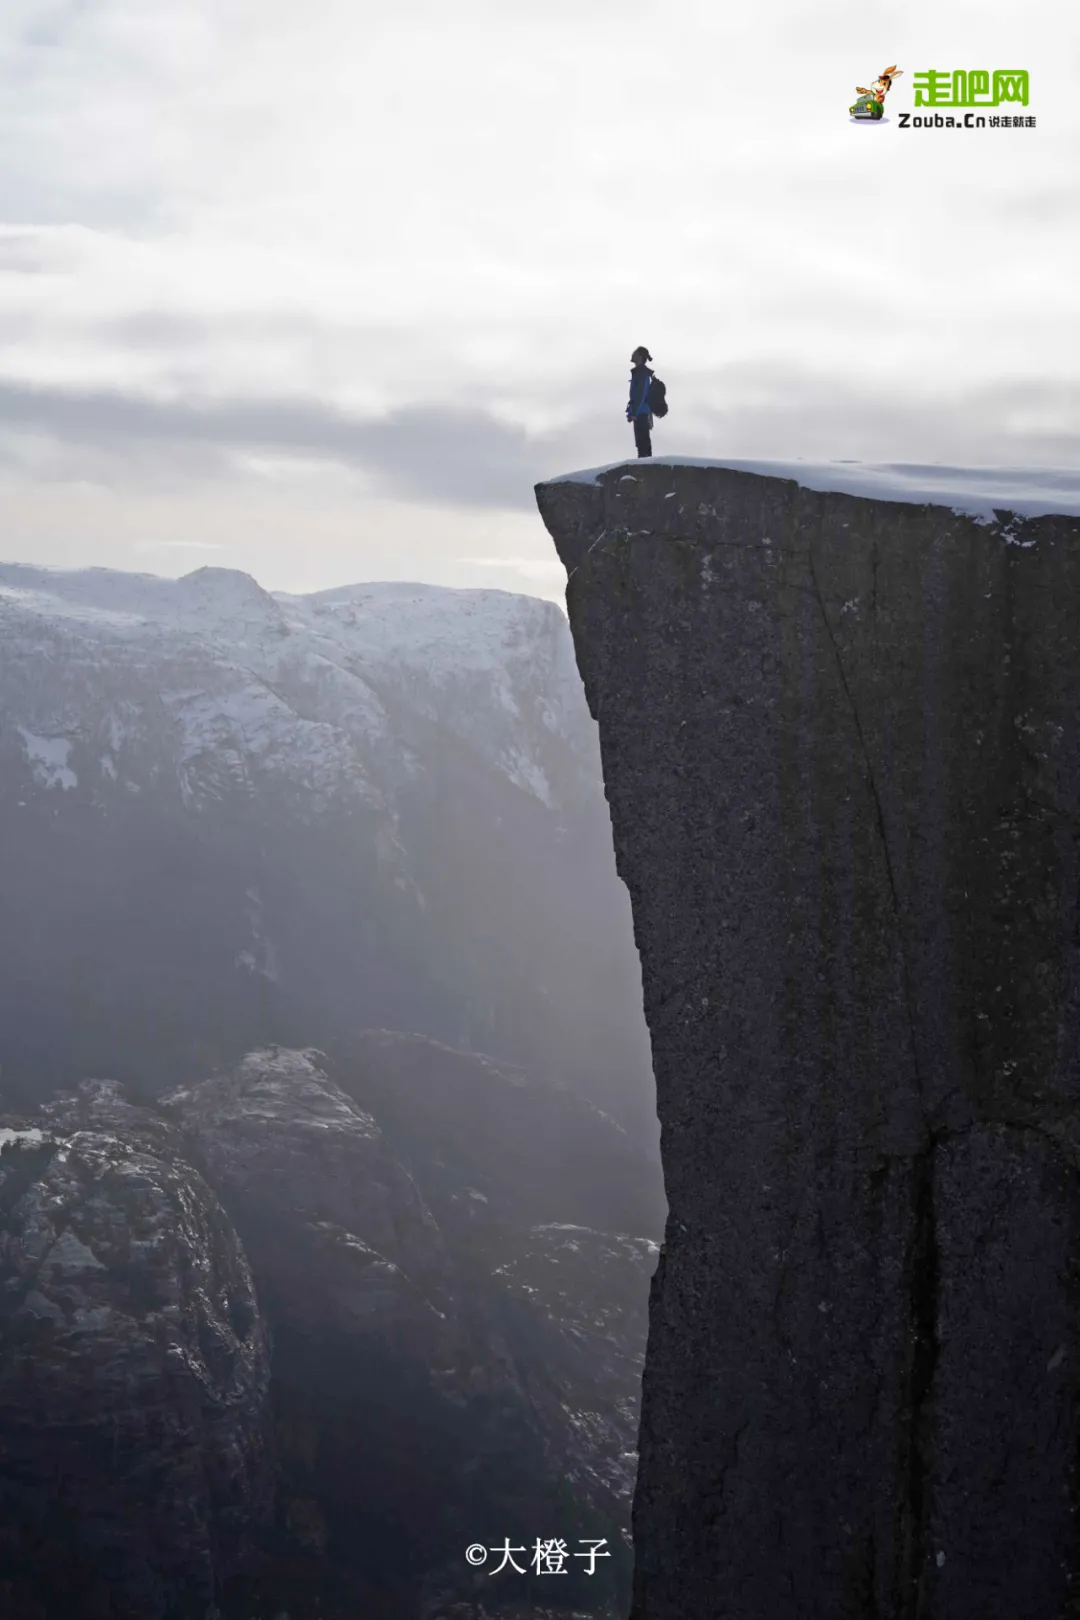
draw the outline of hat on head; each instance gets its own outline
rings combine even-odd
[[[652,356],[644,345],[639,345],[633,352],[635,356],[641,354],[647,362],[652,360]]]

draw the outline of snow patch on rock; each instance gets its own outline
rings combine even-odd
[[[78,776],[69,768],[68,761],[72,745],[67,738],[39,736],[20,725],[17,726],[36,777],[48,788],[58,786],[66,791],[78,786]]]
[[[0,1148],[14,1142],[22,1144],[39,1144],[44,1140],[42,1131],[37,1128],[18,1129],[4,1128],[0,1130]]]
[[[1041,468],[952,467],[935,464],[875,464],[852,461],[821,462],[699,458],[679,456],[651,457],[651,466],[716,467],[795,482],[808,490],[855,495],[869,499],[944,506],[984,524],[998,523],[1003,513],[1029,517],[1048,515],[1080,515],[1080,470]],[[602,475],[624,468],[625,461],[557,476],[547,482],[598,483]]]

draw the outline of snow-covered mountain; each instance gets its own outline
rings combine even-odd
[[[576,759],[591,786],[595,780],[595,739],[586,718],[565,618],[552,602],[490,590],[452,590],[417,584],[351,586],[307,596],[271,595],[238,571],[205,568],[178,580],[104,570],[68,572],[0,564],[0,626],[5,662],[24,658],[21,688],[11,694],[26,755],[40,784],[70,789],[79,781],[71,762],[78,755],[91,782],[115,783],[127,748],[166,727],[176,750],[177,783],[186,798],[211,797],[222,770],[237,785],[263,772],[302,779],[316,799],[341,791],[363,794],[388,767],[417,768],[399,724],[403,710],[447,728],[517,786],[553,807],[560,794],[550,775],[560,752]],[[116,689],[116,674],[153,683],[155,701]]]
[[[249,575],[207,567],[178,580],[103,570],[70,572],[0,564],[0,907],[0,1060],[18,1085],[97,1066],[171,1081],[193,1054],[226,1056],[256,1038],[329,1044],[363,1022],[406,1028],[500,1056],[577,1087],[628,1119],[648,1119],[648,1058],[628,903],[615,874],[595,727],[586,709],[565,616],[554,603],[492,590],[453,590],[417,584],[365,584],[304,596],[266,593]]]

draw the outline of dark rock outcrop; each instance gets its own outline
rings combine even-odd
[[[273,1048],[252,1053],[227,1073],[163,1096],[159,1105],[182,1128],[189,1152],[221,1195],[248,1249],[274,1339],[274,1396],[281,1465],[279,1540],[310,1555],[309,1589],[318,1589],[327,1569],[347,1570],[411,1615],[424,1592],[464,1598],[470,1583],[463,1550],[472,1542],[529,1544],[552,1523],[560,1536],[605,1538],[623,1571],[603,1581],[570,1580],[578,1600],[601,1595],[600,1614],[629,1569],[622,1543],[635,1459],[634,1373],[639,1372],[645,1333],[632,1319],[620,1331],[614,1322],[621,1296],[644,1301],[648,1240],[586,1237],[614,1248],[606,1284],[567,1275],[563,1285],[608,1355],[586,1371],[585,1328],[558,1296],[550,1257],[542,1288],[523,1275],[533,1258],[552,1246],[550,1234],[506,1217],[477,1223],[458,1216],[497,1148],[489,1127],[467,1169],[434,1161],[421,1084],[425,1052],[429,1094],[447,1073],[457,1073],[459,1125],[477,1124],[499,1067],[426,1041],[379,1032],[354,1044],[380,1060],[383,1081],[395,1054],[415,1082],[394,1107],[374,1075],[339,1065],[332,1080],[323,1054]],[[557,1111],[562,1104],[593,1125],[599,1170],[631,1153],[623,1132],[586,1104],[518,1076],[519,1086]],[[387,1135],[355,1097],[381,1096],[396,1128]],[[557,1182],[548,1189],[549,1214],[563,1205]],[[426,1200],[426,1181],[434,1185],[437,1222]]]
[[[250,1054],[226,1074],[165,1095],[159,1105],[178,1121],[191,1150],[236,1220],[264,1293],[280,1315],[351,1329],[360,1323],[369,1334],[383,1335],[395,1354],[411,1346],[432,1361],[452,1353],[452,1297],[441,1234],[412,1180],[388,1152],[378,1127],[322,1070],[323,1054],[275,1048]]]
[[[268,1341],[243,1248],[213,1192],[185,1159],[179,1133],[158,1117],[124,1103],[113,1086],[90,1083],[77,1098],[45,1109],[34,1121],[7,1120],[0,1149],[0,1611],[10,1620],[50,1620],[63,1614],[86,1620],[167,1620],[210,1613],[227,1581],[241,1568],[272,1506]]]
[[[538,486],[539,507],[569,573],[567,603],[589,706],[598,722],[619,870],[631,894],[652,1041],[670,1218],[652,1297],[635,1513],[635,1620],[968,1620],[976,1614],[1056,1618],[1076,1613],[1080,1199],[1080,846],[1080,522],[1074,517],[998,515],[991,523],[945,508],[819,490],[730,468],[651,463]]]
[[[356,1037],[352,1059],[332,1070],[320,1052],[262,1048],[227,1071],[135,1107],[115,1082],[90,1082],[5,1127],[12,1139],[0,1158],[0,1496],[6,1511],[0,1591],[12,1620],[203,1619],[288,1612],[294,1620],[436,1620],[465,1603],[492,1620],[535,1614],[535,1574],[497,1578],[463,1558],[470,1543],[532,1550],[538,1536],[565,1539],[571,1576],[554,1584],[554,1608],[600,1618],[622,1614],[629,1599],[629,1525],[647,1282],[658,1245],[649,1237],[599,1231],[561,1218],[605,1209],[657,1231],[657,1189],[621,1128],[570,1092],[432,1042],[379,1030]],[[592,1578],[573,1555],[591,1537],[608,1549]]]

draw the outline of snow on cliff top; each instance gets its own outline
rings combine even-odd
[[[726,468],[773,478],[793,480],[807,489],[888,501],[943,506],[986,522],[993,521],[996,509],[1023,516],[1080,515],[1080,470],[1027,468],[955,467],[932,464],[873,464],[854,461],[818,462],[696,458],[672,455],[650,457],[650,465]],[[547,481],[595,483],[601,474],[641,465],[636,461],[623,461],[563,475]]]

